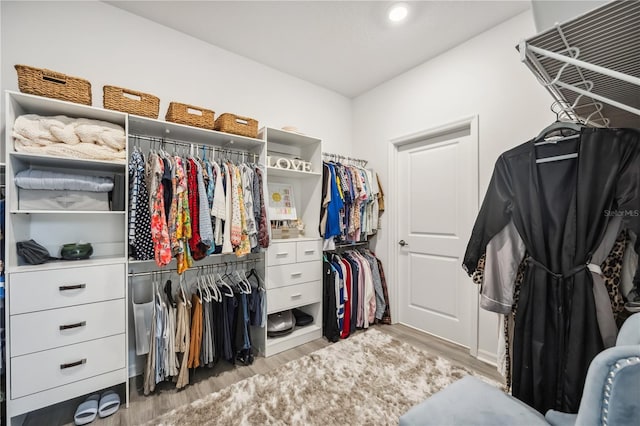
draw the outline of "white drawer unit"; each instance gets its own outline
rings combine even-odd
[[[11,316],[11,357],[23,355],[39,351],[55,348],[123,333],[126,331],[125,322],[125,299],[109,301],[16,315]]]
[[[298,284],[311,281],[322,280],[322,262],[317,260],[316,261],[290,264],[286,265],[274,266],[269,267],[268,274],[268,278],[266,284],[267,289],[282,287]]]
[[[125,334],[118,335],[67,346],[59,348],[11,358],[11,394],[13,399],[18,398],[96,376],[105,373],[125,368],[126,344]]]
[[[291,348],[317,338],[321,337],[322,311],[322,243],[320,239],[308,238],[303,238],[298,240],[288,241],[278,241],[268,248],[268,264],[266,277],[267,301],[267,312],[270,314],[294,308],[299,308],[313,312],[314,321],[313,325],[294,330],[292,334],[279,338],[267,336],[265,348],[265,356],[270,356],[283,350]]]
[[[268,265],[272,266],[279,265],[290,264],[296,262],[296,242],[277,242],[270,245],[267,256],[268,260]]]
[[[305,240],[301,241],[281,242],[273,243],[268,250],[268,265],[272,266],[320,260],[322,253],[321,241],[317,240]]]
[[[267,307],[268,313],[273,313],[322,301],[322,281],[315,282],[310,282],[267,290]]]
[[[125,298],[125,264],[119,264],[106,265],[50,270],[14,273],[10,275],[10,315],[71,306],[108,300]]]
[[[299,262],[317,261],[321,259],[322,253],[321,241],[310,240],[312,241],[304,241],[296,242],[296,261]]]

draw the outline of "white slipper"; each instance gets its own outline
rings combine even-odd
[[[99,404],[99,411],[98,409],[99,417],[102,418],[107,417],[113,414],[119,409],[120,403],[120,397],[115,391],[110,390],[103,393],[100,399]]]
[[[79,405],[75,413],[74,418],[75,425],[79,426],[88,424],[94,421],[96,417],[98,410],[98,402],[100,398],[99,394],[92,395]]]

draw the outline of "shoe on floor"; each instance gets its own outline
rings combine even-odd
[[[120,403],[120,397],[115,391],[110,390],[103,393],[100,399],[99,404],[99,411],[98,409],[99,417],[102,418],[107,417],[113,414],[119,409]]]
[[[625,309],[629,312],[633,313],[640,312],[640,301],[636,302],[637,301],[630,301],[625,303]]]
[[[79,405],[75,412],[74,419],[75,425],[79,426],[88,424],[94,421],[98,412],[98,403],[100,399],[100,395],[99,394],[92,395]]]

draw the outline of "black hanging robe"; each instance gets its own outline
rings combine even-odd
[[[591,274],[586,267],[594,250],[599,246],[611,215],[623,215],[626,228],[640,234],[640,132],[629,129],[599,129],[585,128],[578,139],[554,144],[535,146],[533,140],[502,154],[497,163],[468,245],[463,266],[470,275],[474,271],[490,240],[512,220],[525,245],[529,257],[518,303],[513,342],[513,395],[543,413],[548,409],[577,413],[588,367],[591,360],[604,348],[597,322]],[[578,151],[579,158],[538,164],[535,159]],[[639,253],[640,237],[634,249]],[[637,285],[640,276],[637,272],[634,281]]]

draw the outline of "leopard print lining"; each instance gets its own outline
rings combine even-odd
[[[614,316],[617,320],[620,313],[624,311],[624,300],[620,291],[620,283],[627,238],[627,231],[623,230],[619,235],[609,255],[602,264],[601,268],[603,272],[604,280],[605,285],[608,291]]]
[[[524,258],[517,270],[516,277],[514,283],[514,292],[512,308],[512,312],[504,316],[505,350],[505,361],[506,367],[505,386],[508,392],[511,387],[511,377],[512,373],[511,368],[511,362],[509,330],[509,317],[511,314],[515,318],[521,288],[524,278],[525,270],[527,263]]]
[[[480,286],[482,286],[484,279],[485,262],[486,258],[486,253],[481,256],[479,260],[475,271],[474,271],[472,275],[472,279],[474,283]]]

